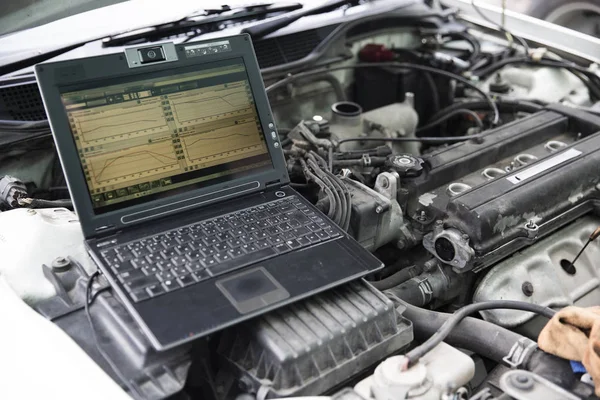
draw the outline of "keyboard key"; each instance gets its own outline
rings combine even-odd
[[[228,241],[229,245],[234,248],[237,247],[241,246],[244,243],[239,239],[233,239]]]
[[[175,279],[173,280],[167,280],[163,281],[162,285],[166,292],[167,291],[168,292],[176,289],[181,287],[181,285]]]
[[[207,257],[215,254],[217,252],[211,247],[201,247],[200,250],[204,257]]]
[[[306,227],[312,231],[319,231],[321,229],[318,224],[314,223],[307,224]]]
[[[165,291],[161,284],[155,284],[145,288],[145,289],[150,296],[150,297],[154,297],[161,294],[165,293]]]
[[[151,242],[153,243],[149,243],[148,246],[147,246],[150,251],[154,253],[154,252],[158,252],[164,250],[165,248],[162,244],[162,242]]]
[[[203,270],[196,271],[192,274],[198,282],[201,281],[205,280],[211,277],[211,276],[208,271],[203,269]]]
[[[204,254],[199,250],[193,250],[185,255],[186,258],[190,261],[191,261],[195,260],[204,256]]]
[[[257,251],[258,249],[254,244],[250,243],[251,244],[245,244],[240,247],[241,249],[247,253],[251,253]]]
[[[270,236],[276,235],[280,232],[277,226],[271,226],[265,229],[264,228],[264,232],[268,232],[266,233]]]
[[[309,240],[310,240],[311,243],[316,243],[320,241],[320,239],[316,234],[312,233],[305,236],[304,237]]]
[[[214,256],[216,260],[220,263],[221,262],[228,261],[234,258],[227,252],[222,252],[220,253],[219,253]]]
[[[223,263],[207,268],[207,269],[213,276],[222,274],[245,266],[249,264],[257,262],[270,257],[277,253],[271,248],[266,248],[251,254],[247,254]]]
[[[162,270],[166,270],[170,269],[174,267],[174,264],[169,260],[163,260],[165,261],[160,261],[155,264],[158,267]]]
[[[263,240],[259,240],[253,244],[259,249],[263,249],[267,247],[269,247],[272,245],[265,239],[261,239]]]
[[[149,265],[149,263],[147,259],[145,258],[138,258],[131,260],[131,264],[137,269],[137,268],[141,268]]]
[[[180,266],[184,265],[189,261],[187,257],[183,255],[177,255],[179,256],[175,256],[170,259],[171,263],[175,266]]]
[[[234,249],[228,251],[228,252],[233,258],[238,257],[245,254],[242,250],[238,248],[234,248]]]
[[[216,237],[221,241],[226,241],[234,238],[233,237],[233,236],[227,232],[222,232],[216,235]]]
[[[133,280],[137,278],[145,276],[145,274],[141,271],[143,270],[137,270],[133,269],[135,270],[126,271],[118,274],[118,278],[122,283]]]
[[[276,245],[274,248],[277,253],[281,254],[287,252],[291,250],[290,247],[284,243],[282,244]]]
[[[162,256],[166,259],[170,259],[175,256],[179,255],[179,253],[173,248],[169,248],[171,249],[168,249],[161,251]]]
[[[150,296],[146,290],[144,289],[146,288],[142,288],[133,291],[130,293],[132,297],[135,302],[139,302],[147,299],[151,297]]]
[[[302,246],[301,243],[294,239],[293,239],[285,242],[285,244],[289,246],[291,249],[295,249],[300,247]]]
[[[299,243],[300,243],[301,246],[307,246],[311,244],[310,240],[305,237],[301,237],[295,240]]]
[[[198,271],[203,270],[205,269],[204,265],[203,265],[198,261],[194,261],[196,262],[191,262],[185,265],[185,266],[190,272],[194,272]]]
[[[156,274],[156,278],[158,278],[158,280],[163,281],[175,279],[175,275],[173,273],[171,269],[167,270],[165,270],[160,272]]]
[[[127,271],[135,270],[136,268],[130,263],[132,262],[126,262],[119,264],[115,264],[111,266],[111,271],[112,269],[113,273],[118,274]]]
[[[189,272],[185,266],[183,265],[179,266],[177,266],[171,269],[172,274],[175,276],[184,275],[188,273]]]
[[[152,253],[145,256],[145,258],[149,263],[150,264],[154,264],[160,261],[163,261],[164,259],[161,255],[160,253]]]
[[[134,291],[151,285],[157,283],[157,281],[156,277],[152,276],[145,276],[145,275],[129,281],[123,284],[131,291]]]
[[[239,236],[238,239],[241,240],[244,244],[251,243],[257,239],[252,235],[241,235],[243,236]]]
[[[324,231],[317,231],[319,232],[315,232],[315,233],[320,239],[325,240],[329,238],[329,235]]]
[[[145,267],[141,268],[141,272],[142,272],[146,275],[151,275],[153,276],[162,271],[162,270],[159,266],[155,264],[156,265],[152,265]]]
[[[208,246],[214,245],[214,244],[219,242],[219,241],[215,236],[211,236],[203,239],[204,244]]]
[[[300,227],[298,228],[292,230],[292,231],[295,236],[298,237],[302,236],[311,232],[310,230],[305,227]]]
[[[340,236],[340,233],[336,231],[333,228],[329,227],[328,227],[323,230],[329,235],[329,236],[333,238],[334,237]]]
[[[217,243],[213,245],[213,248],[219,252],[223,252],[229,250],[230,248],[229,244],[226,242],[220,242],[222,243]]]
[[[257,231],[259,232],[255,232],[254,235],[257,239],[264,239],[270,236],[267,232],[263,231]]]
[[[217,265],[217,261],[213,258],[215,257],[209,256],[211,257],[207,257],[199,259],[200,263],[205,267],[209,267],[212,266]]]
[[[184,255],[194,250],[194,248],[192,244],[188,243],[187,244],[183,244],[176,246],[175,245],[175,249],[179,254]]]
[[[227,222],[223,222],[215,225],[217,230],[221,232],[224,232],[229,230],[233,227]]]
[[[190,273],[187,274],[178,276],[177,281],[180,285],[182,287],[183,287],[196,283],[194,276]]]
[[[285,241],[281,238],[282,237],[276,236],[268,239],[271,244],[275,245],[283,243]]]
[[[289,231],[281,234],[280,237],[285,240],[289,240],[297,238],[296,237],[296,236],[293,232]]]

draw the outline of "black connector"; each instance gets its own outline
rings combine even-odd
[[[24,183],[18,179],[14,177],[6,175],[0,179],[0,204],[5,204],[12,208],[19,208],[18,198],[28,197],[27,191],[26,187]]]

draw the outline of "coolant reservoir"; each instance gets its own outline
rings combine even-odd
[[[474,362],[469,356],[455,348],[442,342],[426,355],[415,365],[407,370],[402,370],[407,361],[405,356],[395,356],[387,359],[377,366],[373,375],[358,383],[353,389],[365,399],[382,400],[414,399],[419,400],[439,400],[442,395],[448,393],[448,390],[457,389],[465,385],[473,378],[475,370]]]
[[[0,273],[7,281],[13,290],[30,305],[55,295],[55,289],[43,274],[42,264],[50,265],[56,257],[73,257],[89,272],[95,268],[84,247],[84,240],[79,220],[74,213],[64,208],[50,208],[48,209],[17,209],[0,213]]]

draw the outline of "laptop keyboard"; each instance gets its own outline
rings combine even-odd
[[[128,290],[135,302],[141,301],[215,277],[280,254],[299,249],[340,236],[339,232],[330,222],[318,215],[294,196],[290,197],[204,221],[191,225],[102,251],[102,256],[123,286]]]

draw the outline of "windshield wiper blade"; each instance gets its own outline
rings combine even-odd
[[[247,33],[254,39],[261,38],[286,26],[306,16],[307,16],[329,12],[346,5],[353,6],[360,4],[361,0],[331,0],[318,6],[308,9],[303,9],[288,13],[279,18],[266,21],[260,24],[242,29],[242,33]]]
[[[203,10],[203,14],[192,15],[176,21],[143,28],[133,31],[111,36],[103,40],[103,47],[111,47],[155,41],[168,37],[196,31],[193,36],[194,37],[213,30],[219,29],[221,24],[230,21],[250,20],[258,18],[264,18],[272,14],[279,14],[291,12],[299,10],[303,7],[301,3],[289,3],[277,4],[265,3],[236,8],[231,8],[228,6],[224,6],[220,9],[211,9]]]

